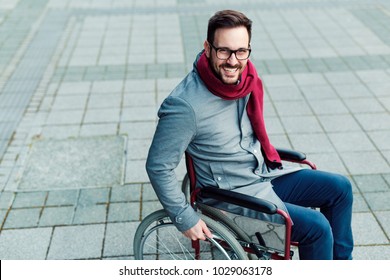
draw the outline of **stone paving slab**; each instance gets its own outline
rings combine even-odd
[[[299,0],[287,1],[247,0],[239,2],[231,0],[190,0],[154,1],[95,0],[89,1],[65,0],[9,0],[0,2],[0,259],[132,259],[132,239],[137,226],[146,215],[161,208],[144,169],[148,149],[157,121],[157,109],[162,101],[191,68],[195,55],[202,49],[208,19],[214,11],[228,7],[244,11],[254,21],[251,59],[265,83],[265,114],[269,133],[274,145],[301,150],[322,169],[345,174],[351,179],[355,198],[353,213],[353,229],[355,237],[354,259],[390,259],[389,197],[390,191],[390,0]],[[182,161],[177,170],[177,176],[180,180],[186,172]]]
[[[122,184],[123,180],[124,159],[125,149],[125,139],[122,137],[92,137],[90,138],[80,138],[69,140],[45,140],[34,142],[30,157],[19,184],[18,189],[23,190],[35,190],[58,189],[79,188],[109,186]]]

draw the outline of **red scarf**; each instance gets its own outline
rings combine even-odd
[[[204,52],[200,57],[197,65],[198,73],[210,92],[219,97],[228,100],[235,100],[246,96],[251,93],[247,106],[247,113],[256,136],[260,142],[264,158],[268,166],[272,168],[276,168],[281,166],[281,160],[276,150],[272,145],[269,140],[266,130],[263,113],[263,87],[261,79],[259,77],[253,64],[248,60],[247,65],[242,74],[240,83],[236,85],[229,85],[225,84],[219,79],[215,75],[209,65],[209,62]]]

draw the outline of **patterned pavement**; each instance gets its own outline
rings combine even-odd
[[[229,8],[241,10],[253,20],[252,59],[265,83],[265,114],[270,137],[274,145],[301,150],[321,169],[342,173],[350,178],[354,187],[353,229],[355,238],[354,259],[390,259],[390,95],[390,0],[278,0],[245,0],[241,1],[223,0],[133,0],[0,0],[0,259],[132,259],[132,237],[141,219],[160,207],[144,170],[145,159],[156,123],[156,111],[162,101],[191,68],[196,54],[201,50],[205,36],[208,18],[217,10]],[[177,172],[180,179],[185,171],[182,163]]]

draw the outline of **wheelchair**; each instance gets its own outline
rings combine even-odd
[[[192,241],[179,232],[168,216],[164,209],[158,210],[145,217],[137,228],[134,238],[134,257],[138,260],[242,260],[254,259],[267,260],[271,259],[278,260],[288,260],[293,258],[294,250],[299,244],[291,240],[291,232],[292,222],[288,214],[274,204],[265,200],[231,191],[213,187],[196,188],[196,176],[191,157],[186,152],[185,156],[187,171],[182,183],[182,190],[188,200],[212,233],[212,237],[205,240]],[[267,215],[279,215],[284,222],[278,223],[251,218],[227,212],[200,202],[200,198],[207,198],[260,212]],[[307,160],[305,154],[300,152],[286,149],[277,149],[282,161],[291,162],[307,166],[312,169],[316,169],[315,164]]]

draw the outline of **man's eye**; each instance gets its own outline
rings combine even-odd
[[[222,54],[226,54],[230,53],[230,50],[226,49],[219,49],[219,52]]]

